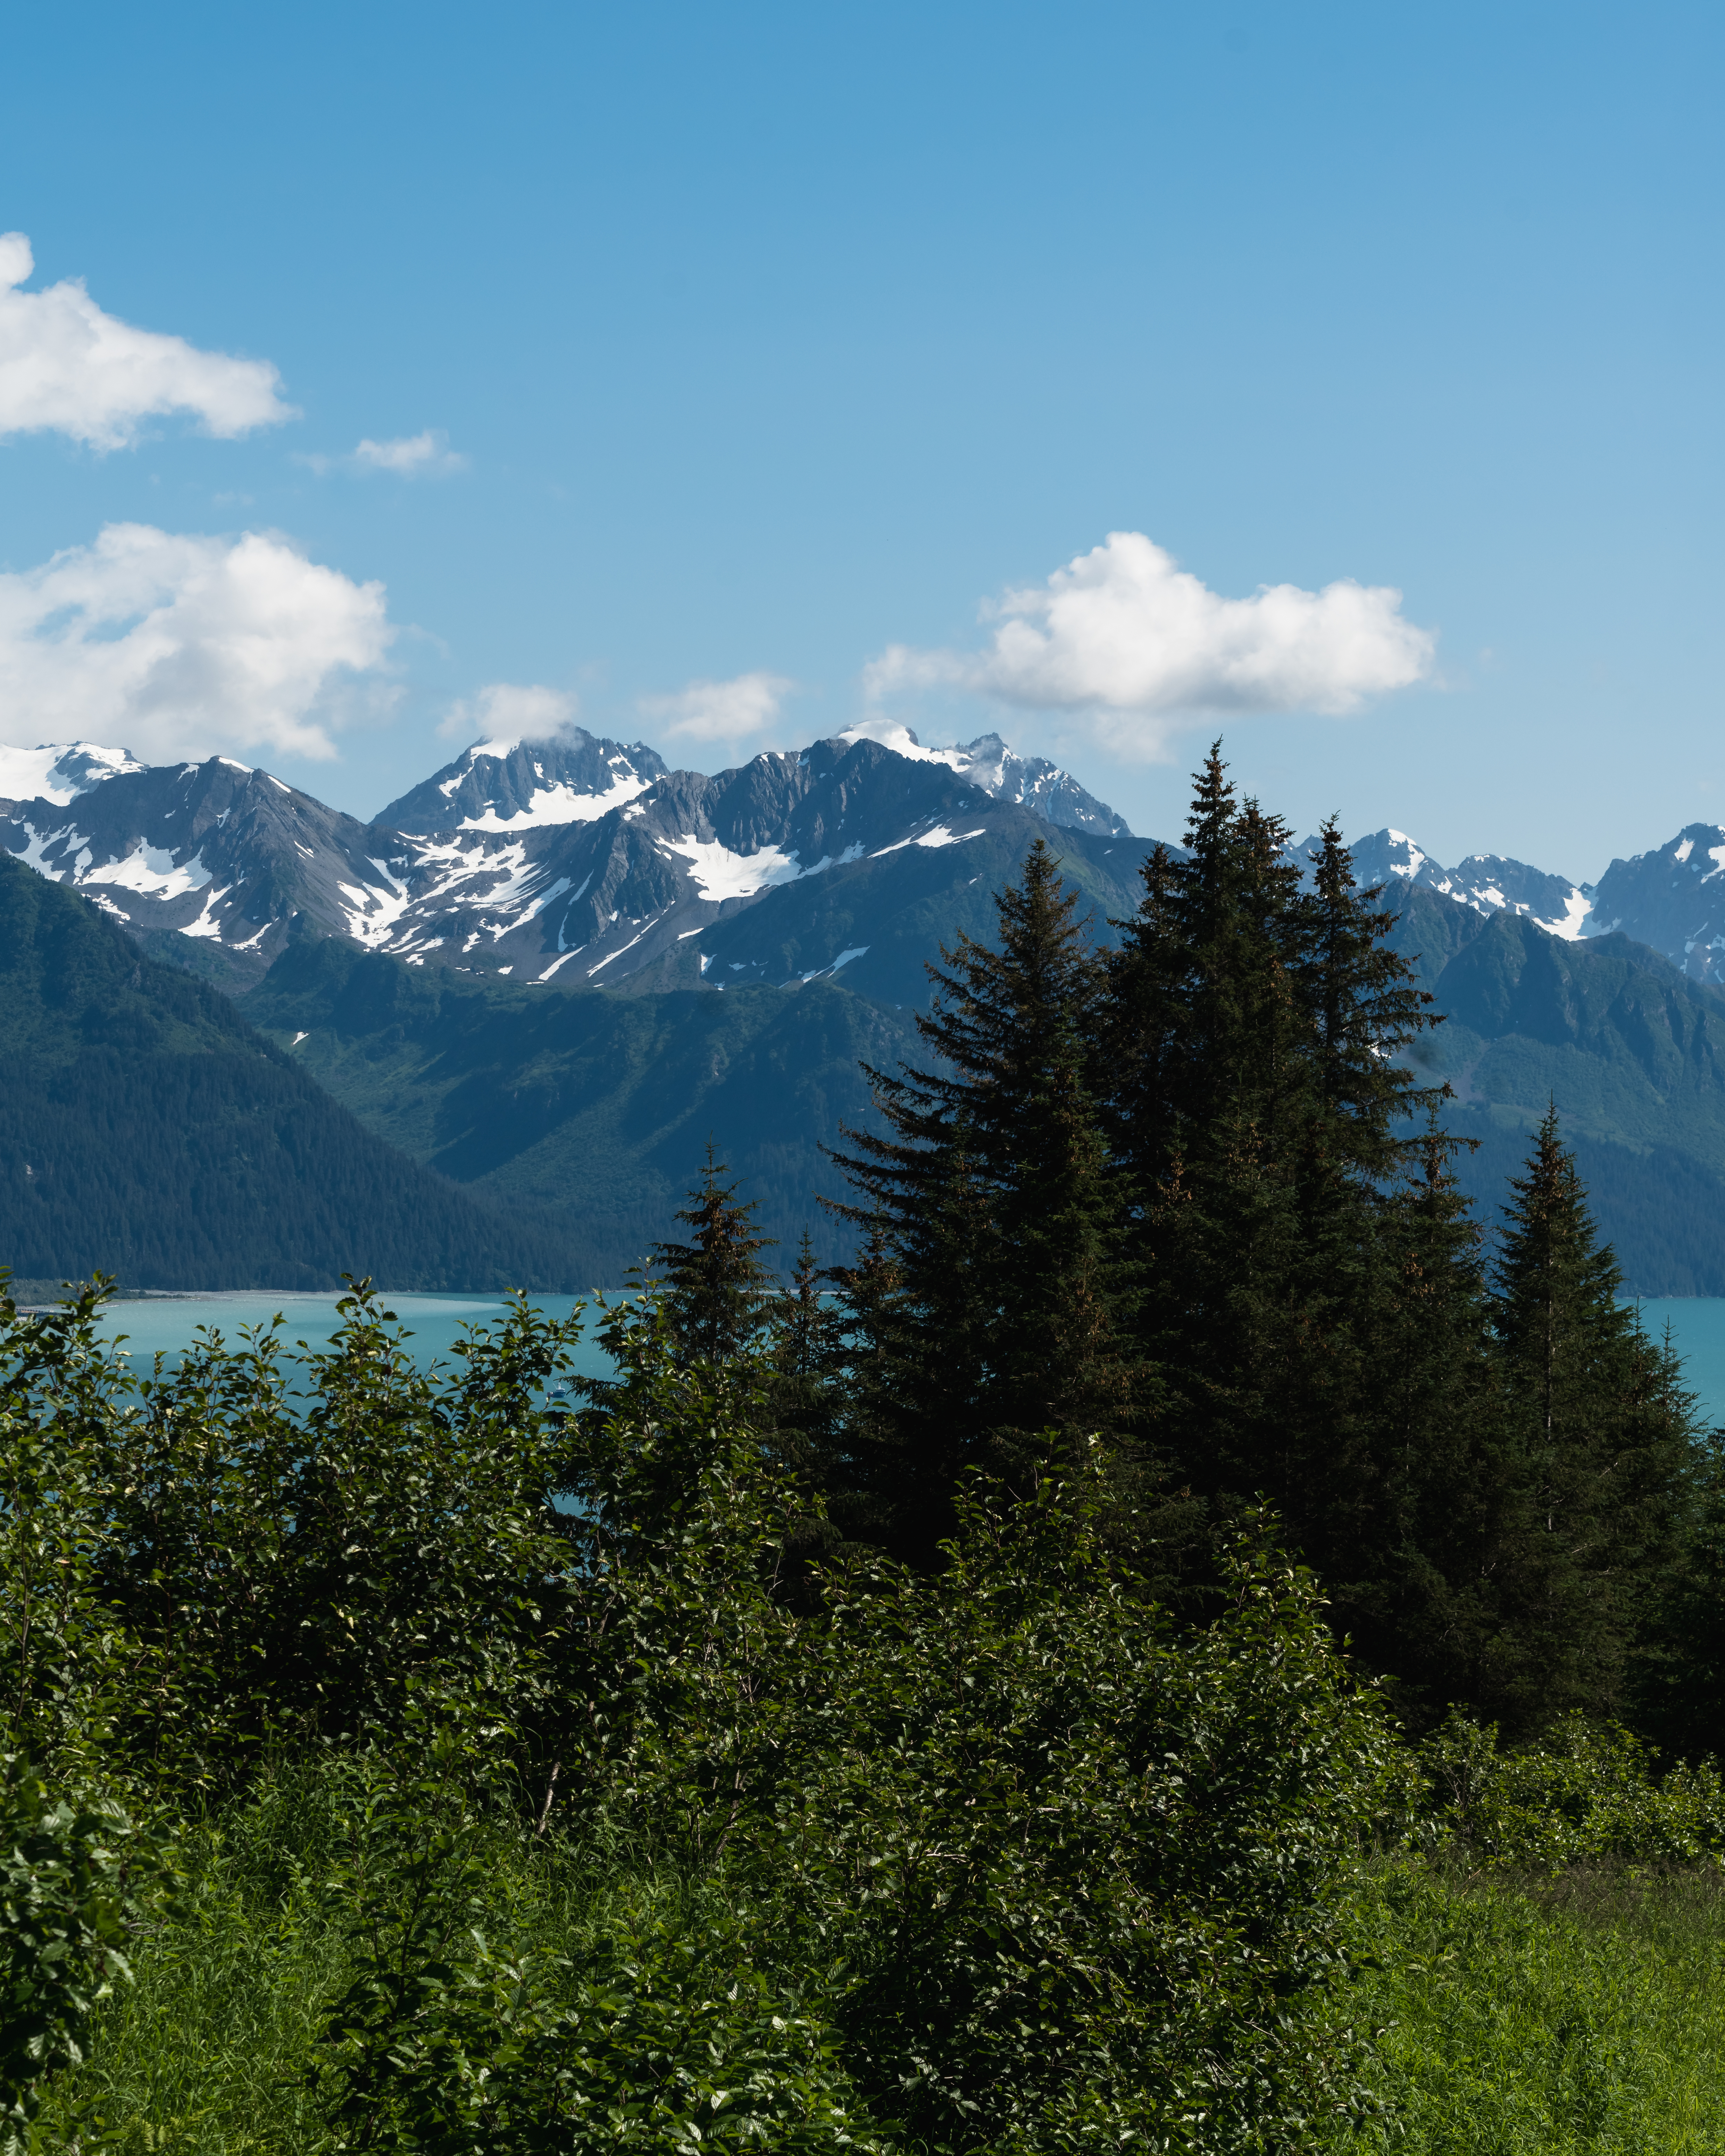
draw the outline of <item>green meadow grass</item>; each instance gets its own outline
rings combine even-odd
[[[1365,2080],[1375,2107],[1340,2145],[1418,2156],[1563,2156],[1573,2150],[1676,2156],[1725,2150],[1725,1876],[1713,1870],[1638,1874],[1627,1869],[1573,1871],[1550,1880],[1504,1880],[1392,1861],[1373,1869],[1358,1898],[1359,1940],[1371,1961],[1353,1989],[1354,2025],[1370,2046]]]
[[[310,1776],[285,1779],[264,1797],[188,1839],[182,1851],[187,1875],[176,1914],[135,1943],[132,1982],[121,1985],[101,2013],[88,2062],[52,2089],[37,2129],[36,2150],[87,2156],[316,2156],[337,2142],[322,2119],[311,2076],[318,2033],[350,1974],[345,1940],[321,1883],[326,1856],[327,1789]],[[682,1878],[512,1833],[498,1836],[488,1902],[516,1953],[548,1959],[582,1951],[600,1932],[661,1920],[675,1928],[698,1923],[710,1898]]]
[[[1371,1866],[1357,1897],[1357,1941],[1363,1964],[1343,2004],[1361,2046],[1365,2102],[1330,2147],[1373,2156],[1568,2156],[1568,2151],[1663,2156],[1725,2151],[1725,1875],[1703,1868],[1661,1873],[1602,1868],[1512,1880],[1400,1859]],[[318,1808],[291,1789],[196,1840],[177,1916],[137,1942],[134,1979],[105,2010],[90,2060],[54,2091],[39,2128],[38,2148],[157,2156],[315,2156],[331,2146],[307,2076],[317,2028],[346,1976],[342,1943],[321,1900]],[[516,1843],[500,1851],[495,1886],[516,1940],[536,1953],[568,1953],[603,1927],[654,1913],[673,1923],[697,1917],[698,1890],[588,1855]]]

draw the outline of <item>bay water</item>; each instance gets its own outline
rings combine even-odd
[[[146,1371],[157,1352],[174,1358],[193,1345],[200,1327],[219,1332],[230,1348],[238,1347],[242,1327],[266,1325],[278,1315],[283,1319],[282,1336],[290,1351],[301,1342],[314,1352],[326,1346],[338,1327],[337,1295],[244,1291],[198,1295],[151,1294],[114,1302],[104,1310],[99,1327],[109,1338],[124,1335],[124,1348],[136,1370]],[[380,1297],[380,1308],[394,1312],[409,1334],[408,1352],[420,1368],[454,1363],[453,1347],[466,1328],[501,1327],[509,1308],[502,1296],[486,1294],[422,1294],[404,1292]],[[566,1318],[584,1301],[588,1323],[572,1360],[578,1375],[609,1375],[612,1363],[592,1337],[599,1315],[591,1299],[548,1294],[532,1298],[535,1306],[552,1318]]]
[[[110,1305],[100,1322],[104,1332],[126,1335],[126,1347],[138,1368],[145,1368],[157,1350],[175,1356],[189,1346],[200,1326],[218,1329],[233,1343],[243,1325],[264,1323],[280,1312],[290,1344],[303,1340],[314,1349],[326,1344],[336,1327],[336,1296],[245,1291],[203,1295],[151,1295]],[[1725,1425],[1725,1298],[1648,1298],[1640,1303],[1643,1322],[1656,1337],[1669,1327],[1704,1422]],[[507,1307],[499,1295],[402,1293],[383,1299],[413,1335],[408,1349],[422,1367],[451,1361],[451,1350],[464,1327],[497,1325]],[[591,1336],[597,1313],[589,1301],[588,1332],[576,1354],[577,1368],[583,1375],[608,1375],[609,1362]],[[533,1298],[536,1306],[557,1318],[568,1316],[582,1298],[547,1295]]]

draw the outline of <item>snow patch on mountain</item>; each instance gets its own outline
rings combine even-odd
[[[955,833],[945,825],[937,824],[927,831],[906,837],[877,850],[870,858],[880,859],[913,844],[922,847],[937,848],[963,842],[983,835],[982,829],[963,833]]]
[[[715,902],[752,897],[768,888],[793,881],[805,873],[794,850],[787,851],[771,844],[748,854],[735,853],[716,840],[705,841],[686,837],[665,840],[665,850],[685,859],[701,898]]]
[[[204,865],[200,850],[180,863],[171,850],[151,846],[141,839],[130,853],[104,865],[85,866],[74,880],[82,885],[105,884],[162,900],[173,899],[206,886],[213,880],[213,872]]]
[[[565,782],[536,788],[523,806],[504,816],[489,804],[481,815],[464,819],[458,829],[467,831],[498,832],[593,821],[635,798],[653,783],[651,778],[633,774],[627,778],[617,776],[606,791],[579,793]]]
[[[63,807],[110,777],[147,768],[126,750],[80,742],[69,744],[45,744],[29,748],[0,744],[0,798],[19,801],[39,799]]]

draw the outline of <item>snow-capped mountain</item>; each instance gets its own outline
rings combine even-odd
[[[1580,884],[1512,859],[1487,855],[1469,856],[1453,868],[1444,868],[1404,833],[1388,828],[1352,843],[1350,850],[1360,882],[1394,887],[1398,881],[1427,886],[1488,916],[1504,911],[1527,917],[1553,935],[1570,942],[1621,932],[1674,961],[1693,979],[1725,980],[1725,827],[1698,824],[1686,827],[1660,849],[1627,859],[1615,859],[1596,884]],[[1317,842],[1311,838],[1293,850],[1302,859]]]
[[[1599,931],[1593,925],[1591,887],[1577,885],[1562,877],[1507,857],[1486,855],[1471,855],[1451,869],[1445,869],[1404,833],[1387,828],[1350,844],[1356,875],[1363,884],[1393,886],[1396,880],[1427,886],[1486,915],[1505,911],[1528,917],[1551,933],[1570,941]],[[1308,839],[1297,851],[1306,852],[1317,842]]]
[[[88,746],[14,752],[18,781],[40,780],[35,794],[0,801],[0,843],[44,873],[76,886],[137,933],[173,929],[222,952],[237,983],[257,976],[295,933],[338,934],[420,965],[611,986],[654,968],[665,983],[807,978],[855,963],[875,938],[858,920],[884,921],[926,881],[911,865],[997,834],[1022,844],[1059,814],[1074,845],[1127,834],[1122,820],[1045,759],[1019,759],[995,736],[949,751],[855,732],[795,752],[769,752],[717,776],[671,770],[644,744],[626,747],[573,730],[554,740],[477,743],[367,825],[232,759],[154,768]],[[771,897],[778,900],[769,939],[710,935]],[[861,879],[872,896],[833,904],[834,886]]]
[[[669,771],[663,759],[646,744],[623,745],[572,728],[567,736],[537,742],[509,739],[474,744],[454,762],[385,808],[376,822],[403,833],[426,835],[452,831],[521,831],[536,826],[591,822],[634,798]]]
[[[42,872],[78,888],[136,934],[178,931],[237,987],[260,975],[294,934],[339,935],[408,961],[537,982],[657,984],[786,982],[838,973],[865,986],[895,922],[916,918],[924,956],[948,935],[958,895],[1050,825],[1098,890],[1130,875],[1141,847],[1117,814],[1047,759],[1019,757],[997,734],[947,747],[925,745],[903,726],[872,721],[797,752],[768,752],[716,776],[670,769],[654,749],[570,731],[554,738],[477,742],[366,824],[233,759],[151,767],[122,750],[84,742],[0,750],[0,844]],[[1594,887],[1496,855],[1443,866],[1404,833],[1387,828],[1353,842],[1363,883],[1425,886],[1483,915],[1511,913],[1569,942],[1619,931],[1671,957],[1697,979],[1725,978],[1725,828],[1695,824],[1657,851],[1613,863]]]
[[[1725,827],[1697,824],[1686,827],[1661,849],[1625,860],[1614,859],[1591,893],[1594,934],[1620,931],[1654,947],[1681,964],[1692,978],[1715,982],[1725,978]]]
[[[75,886],[134,932],[172,930],[240,957],[242,973],[263,970],[297,920],[367,939],[403,896],[388,865],[372,857],[386,838],[270,776],[223,757],[199,764],[146,767],[124,754],[80,747],[76,751],[40,750],[23,753],[56,760],[47,767],[55,790],[0,803],[0,844],[45,875]],[[107,773],[74,789],[72,780],[104,767]]]
[[[61,807],[111,777],[146,768],[126,752],[83,742],[23,748],[0,745],[0,802],[40,799]]]
[[[994,798],[1025,806],[1052,824],[1123,838],[1132,836],[1126,821],[1080,786],[1070,773],[1043,757],[1020,758],[997,733],[986,734],[968,743],[946,747],[924,747],[912,731],[896,722],[875,721],[852,728],[839,737],[847,741],[871,739],[913,760],[942,763]]]

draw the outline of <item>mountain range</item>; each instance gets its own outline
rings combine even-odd
[[[860,1061],[885,1068],[915,1050],[914,1012],[928,994],[926,967],[957,933],[992,934],[992,898],[1037,834],[1052,836],[1098,927],[1130,910],[1147,842],[1052,762],[1016,756],[996,734],[944,749],[886,726],[860,728],[714,775],[672,769],[653,748],[569,730],[550,740],[477,742],[365,824],[232,759],[156,767],[92,743],[0,751],[0,844],[153,958],[224,990],[234,1022],[437,1191],[482,1208],[468,1223],[476,1264],[501,1262],[490,1223],[502,1213],[521,1224],[521,1278],[614,1281],[660,1236],[711,1137],[762,1202],[762,1224],[783,1243],[809,1227],[829,1262],[844,1240],[815,1201],[834,1181],[821,1148],[871,1113]],[[1397,911],[1396,944],[1415,959],[1449,1021],[1420,1047],[1420,1062],[1453,1086],[1452,1122],[1479,1143],[1466,1171],[1487,1219],[1548,1098],[1555,1099],[1631,1282],[1645,1291],[1725,1293],[1725,829],[1697,824],[1585,886],[1517,860],[1475,855],[1448,869],[1391,829],[1354,842],[1355,868]],[[460,1266],[445,1226],[439,1250],[390,1258],[402,1286]],[[260,1285],[303,1285],[304,1270],[268,1278],[267,1236],[245,1262]],[[355,1217],[349,1269],[384,1270]]]

